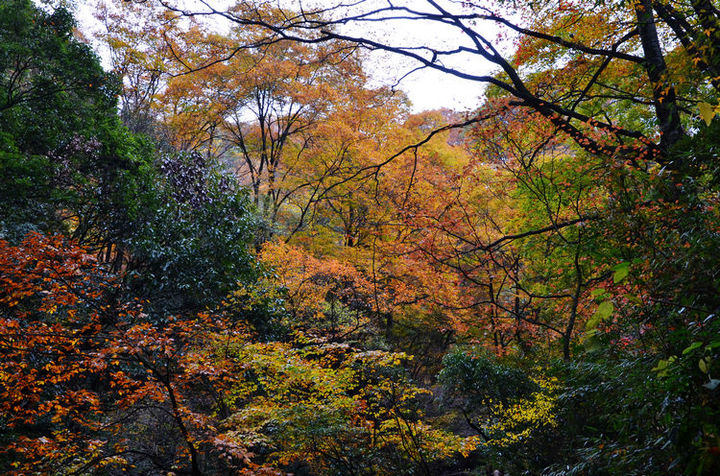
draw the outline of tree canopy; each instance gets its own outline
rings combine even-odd
[[[720,193],[719,166],[720,7],[715,0],[410,1],[280,2],[93,1],[95,30],[80,32],[68,8],[11,0],[0,4],[0,465],[2,474],[393,475],[553,474],[710,475],[720,472],[720,320]],[[486,86],[478,108],[415,112],[395,85],[380,85],[368,64],[368,51],[384,51],[401,78],[428,69]],[[419,33],[407,39],[390,33],[401,24]],[[93,46],[111,68],[105,72]]]

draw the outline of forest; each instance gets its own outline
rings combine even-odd
[[[10,475],[256,475],[261,476],[720,475],[720,117],[720,3],[716,0],[226,0],[1,0],[0,5],[0,473]],[[408,75],[429,71],[484,87],[475,105],[418,112],[398,85],[376,80],[377,57]],[[406,38],[392,32],[402,26],[419,34]],[[80,7],[94,16],[81,22]]]

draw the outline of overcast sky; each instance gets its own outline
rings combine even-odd
[[[480,99],[483,93],[483,86],[476,82],[465,80],[425,68],[414,72],[403,78],[406,73],[413,70],[414,66],[411,62],[390,54],[379,52],[371,55],[368,68],[374,81],[378,84],[394,84],[402,78],[398,88],[407,94],[412,103],[415,112],[434,109],[447,108],[462,111],[475,108],[480,105]],[[486,65],[479,65],[480,69]]]

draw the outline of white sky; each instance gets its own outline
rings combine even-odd
[[[478,83],[454,77],[435,71],[424,70],[415,73],[402,81],[399,88],[405,92],[413,103],[413,108],[415,112],[432,109],[436,109],[445,107],[459,111],[474,109],[480,106],[480,100],[484,88]]]
[[[427,69],[422,69],[407,76],[399,83],[398,88],[407,94],[412,103],[414,112],[431,109],[448,108],[460,111],[473,109],[479,106],[484,87],[481,84]],[[465,40],[451,29],[442,26],[434,22],[423,22],[406,20],[347,26],[343,33],[380,38],[393,44],[416,45],[426,45],[455,47]],[[376,84],[394,84],[417,65],[410,60],[386,53],[374,52],[369,56],[368,71]],[[486,74],[490,72],[486,63],[476,58],[470,58],[454,55],[451,66],[476,74]],[[92,7],[94,0],[76,0],[78,21],[82,30],[93,28]],[[419,10],[428,10],[427,3],[423,0],[396,0],[397,5],[402,3]],[[213,6],[227,4],[228,0],[207,0]],[[293,4],[296,0],[280,0],[284,3]],[[487,36],[492,37],[497,33],[490,31]],[[329,0],[315,0],[323,3]]]

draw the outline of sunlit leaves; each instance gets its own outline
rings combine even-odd
[[[699,112],[701,117],[708,127],[710,125],[713,119],[717,113],[718,108],[711,105],[705,102],[700,102],[698,105]]]

